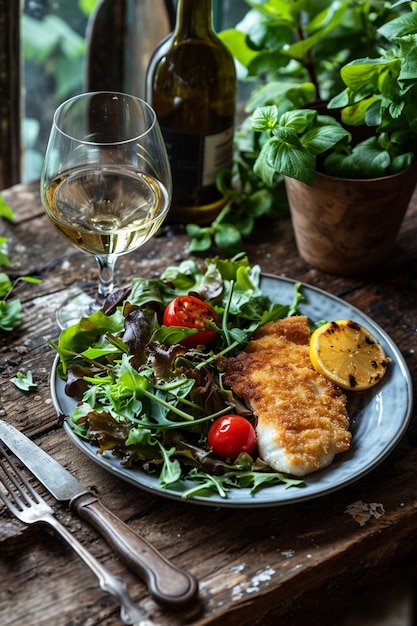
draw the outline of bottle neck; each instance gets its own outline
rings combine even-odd
[[[212,0],[178,0],[177,4],[176,23],[174,33],[174,37],[203,37],[213,33]]]

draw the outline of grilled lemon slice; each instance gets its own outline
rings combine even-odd
[[[357,322],[350,320],[337,320],[322,325],[313,332],[310,343],[310,358],[314,369],[325,376],[333,382],[344,389],[357,391],[369,389],[380,381],[386,372],[390,360],[386,355],[382,347],[367,329]]]

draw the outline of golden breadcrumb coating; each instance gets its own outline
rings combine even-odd
[[[300,476],[313,472],[330,464],[336,454],[349,449],[351,437],[346,406],[346,397],[339,388],[313,368],[309,355],[310,330],[306,316],[295,316],[264,325],[256,332],[244,351],[234,358],[228,359],[225,381],[233,390],[236,395],[244,399],[257,418],[256,430],[260,457],[275,470]]]

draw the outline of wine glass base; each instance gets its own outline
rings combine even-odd
[[[56,320],[58,325],[62,330],[78,322],[83,317],[87,317],[100,308],[99,305],[95,299],[86,293],[82,292],[67,299],[56,312]]]

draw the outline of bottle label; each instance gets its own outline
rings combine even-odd
[[[175,183],[184,188],[193,188],[197,189],[214,185],[217,173],[222,169],[231,167],[233,154],[233,127],[215,133],[207,134],[178,133],[162,127],[162,132],[166,146],[173,176]]]

